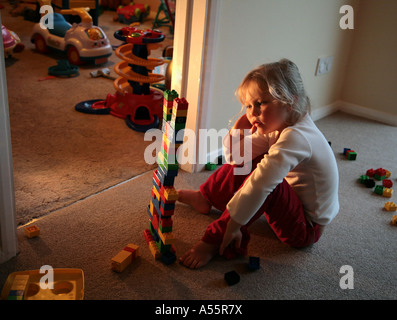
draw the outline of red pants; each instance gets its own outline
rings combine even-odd
[[[225,251],[224,255],[228,258],[234,257],[237,254],[247,255],[247,249],[250,237],[247,227],[264,214],[270,226],[278,238],[284,243],[294,247],[304,247],[318,241],[320,236],[319,231],[319,226],[313,222],[308,221],[305,216],[301,201],[285,179],[268,195],[261,207],[246,225],[241,228],[243,236],[240,248],[234,248],[231,244]],[[240,188],[251,173],[247,175],[234,175],[234,166],[228,164],[224,164],[216,171],[209,178],[200,188],[202,195],[218,210],[223,211],[222,215],[208,226],[202,240],[207,243],[220,246],[228,222],[230,218],[226,205],[233,196],[236,191]],[[252,171],[263,158],[263,155],[253,160],[252,165]]]

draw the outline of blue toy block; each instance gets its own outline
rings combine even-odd
[[[250,256],[249,259],[248,268],[251,270],[256,270],[260,269],[260,258],[258,257],[254,257]]]
[[[161,261],[167,265],[174,263],[176,260],[176,255],[171,251],[167,251],[169,252],[164,252],[161,256]]]

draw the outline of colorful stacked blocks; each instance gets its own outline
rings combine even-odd
[[[349,148],[344,148],[343,154],[345,155],[348,160],[356,160],[357,156],[357,153],[353,150]]]
[[[151,252],[155,259],[160,259],[166,264],[171,264],[176,260],[174,244],[175,238],[172,231],[173,225],[172,217],[175,209],[175,203],[178,198],[178,194],[174,187],[175,178],[178,173],[179,165],[176,158],[176,152],[179,146],[183,143],[183,139],[188,107],[188,102],[183,98],[179,98],[175,90],[166,90],[164,93],[163,112],[162,137],[161,149],[157,157],[158,168],[153,171],[153,186],[151,190],[151,199],[147,208],[147,212],[149,216],[149,228],[144,231],[145,238],[149,246]]]
[[[139,256],[139,246],[138,246],[134,244],[128,244],[125,248],[112,258],[111,265],[112,270],[118,272],[122,272],[135,258]]]

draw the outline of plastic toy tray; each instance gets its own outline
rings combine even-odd
[[[40,270],[23,271],[11,273],[8,277],[2,291],[1,296],[1,300],[7,300],[11,288],[16,275],[29,275],[29,278],[26,291],[24,296],[24,300],[82,300],[84,296],[84,272],[80,269],[53,269],[54,282],[53,283],[52,289],[48,288],[42,289],[40,285],[40,280],[45,274],[40,272]]]

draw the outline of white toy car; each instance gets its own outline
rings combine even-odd
[[[73,65],[80,65],[87,61],[92,61],[96,64],[106,63],[108,58],[112,53],[112,48],[108,39],[102,29],[93,25],[92,18],[88,12],[89,8],[73,8],[59,11],[61,14],[57,13],[53,13],[53,28],[42,28],[39,23],[34,26],[32,35],[31,42],[35,44],[36,50],[41,53],[46,53],[51,48],[66,52],[69,63]],[[81,23],[72,25],[65,20],[63,14],[79,15],[81,19]]]

